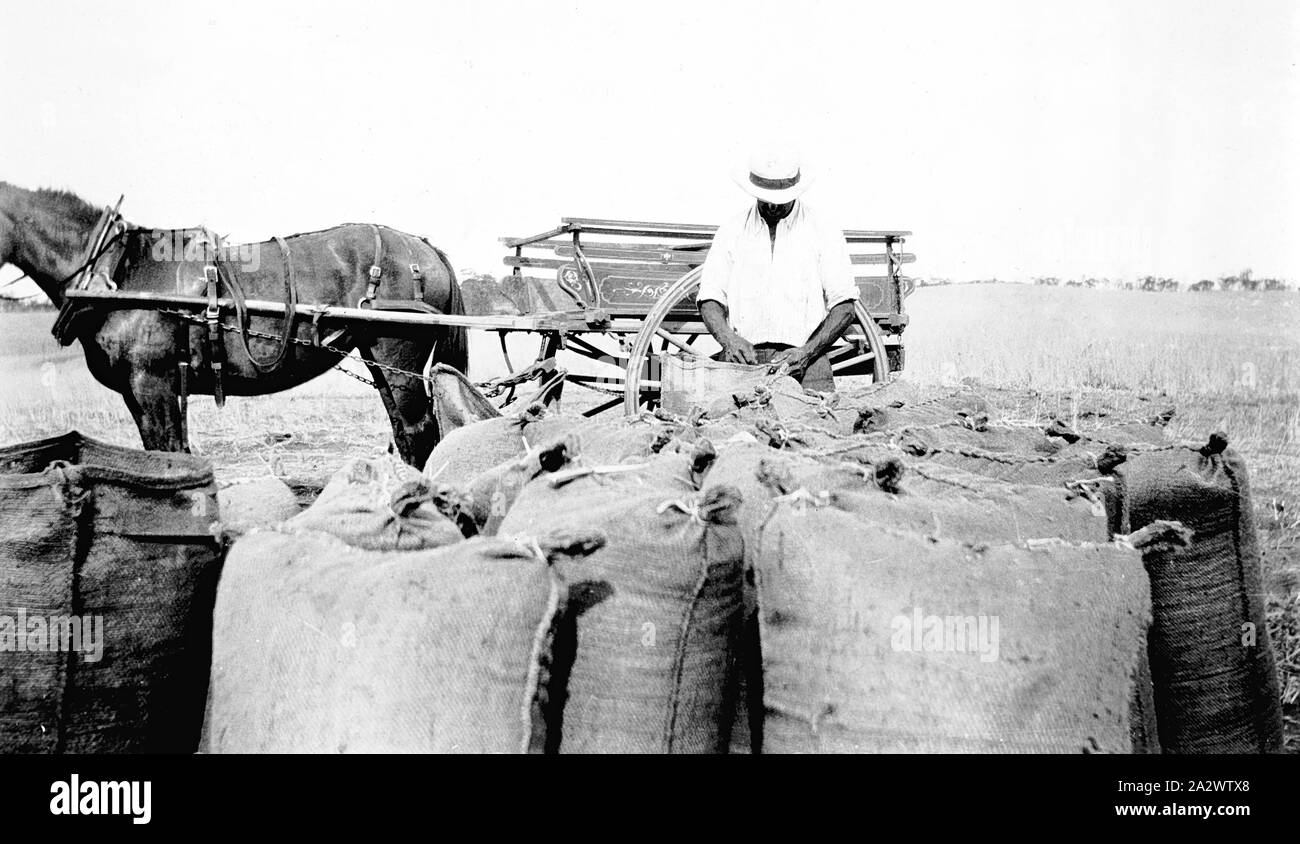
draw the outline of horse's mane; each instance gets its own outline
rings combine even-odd
[[[72,191],[54,188],[40,188],[28,190],[4,181],[0,181],[0,194],[9,193],[20,195],[25,195],[33,201],[73,219],[80,223],[92,224],[97,221],[102,210],[83,199]]]
[[[46,225],[40,229],[38,238],[44,249],[63,249],[58,244],[64,241],[77,241],[85,238],[87,233],[98,221],[102,211],[71,191],[51,188],[28,190],[0,180],[0,206],[8,207],[11,212],[30,213],[21,210],[25,207],[45,211],[41,216],[46,218]]]
[[[98,208],[71,191],[53,188],[39,188],[32,192],[41,201],[55,206],[59,210],[81,222],[92,224],[98,221],[102,209]]]

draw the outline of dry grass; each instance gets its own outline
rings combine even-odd
[[[1171,405],[1178,410],[1169,429],[1176,438],[1203,442],[1210,431],[1224,430],[1250,466],[1268,608],[1268,623],[1280,666],[1289,751],[1300,752],[1300,293],[1237,292],[1190,295],[1004,285],[974,285],[919,289],[907,302],[913,321],[907,332],[908,378],[925,383],[946,383],[973,376],[984,383],[1039,392],[1036,398],[1008,411],[1030,419],[1059,415],[1085,428],[1078,409],[1108,408],[1115,417],[1145,417]]]
[[[947,383],[967,377],[1020,391],[1024,399],[1004,413],[1026,421],[1060,416],[1084,428],[1091,421],[1080,414],[1105,407],[1113,419],[1151,415],[1171,405],[1178,409],[1171,428],[1175,437],[1203,441],[1211,430],[1224,430],[1250,464],[1268,596],[1269,624],[1281,667],[1291,749],[1300,750],[1300,445],[1300,294],[1243,292],[1196,295],[1002,285],[920,288],[907,302],[913,321],[907,332],[908,379],[921,383]],[[385,452],[391,434],[379,403],[364,386],[336,373],[279,396],[233,400],[218,413],[208,398],[196,397],[190,413],[194,449],[212,459],[223,480],[274,473],[309,495],[345,458]],[[60,350],[47,333],[53,313],[0,313],[0,442],[13,442],[73,429],[126,445],[139,445],[134,426],[119,397],[92,381],[77,350]],[[481,375],[494,349],[488,337],[474,338],[473,359]]]

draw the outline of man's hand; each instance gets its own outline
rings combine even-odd
[[[698,310],[707,329],[722,347],[722,361],[753,365],[757,364],[757,357],[752,344],[732,329],[727,320],[727,311],[721,303],[715,300],[708,299],[698,302]]]
[[[784,371],[784,373],[797,380],[801,379],[808,367],[812,362],[812,356],[806,347],[801,346],[782,351],[773,357],[770,363],[769,372],[774,373]]]
[[[753,346],[750,342],[733,331],[719,341],[722,348],[724,361],[752,365],[757,364],[757,357]]]

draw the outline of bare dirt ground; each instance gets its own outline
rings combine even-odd
[[[970,377],[995,388],[995,402],[1004,418],[1022,420],[1060,418],[1084,430],[1111,421],[1147,417],[1173,406],[1177,411],[1169,429],[1174,438],[1203,443],[1211,431],[1222,430],[1248,460],[1263,555],[1271,632],[1281,668],[1289,750],[1300,753],[1300,293],[1240,293],[1183,294],[999,285],[962,285],[920,289],[908,300],[907,378],[919,384],[944,384]],[[234,398],[219,412],[208,397],[193,398],[190,425],[193,450],[213,460],[221,482],[269,474],[284,478],[307,501],[346,458],[384,453],[391,437],[379,400],[361,383],[335,372],[275,397]],[[0,443],[12,443],[76,429],[107,441],[138,447],[137,431],[119,396],[92,381],[77,346],[61,350],[49,334],[53,312],[0,313]],[[472,338],[472,373],[476,379],[502,373],[494,337],[482,335]],[[589,406],[595,395],[574,390],[568,399],[573,407]],[[356,373],[364,371],[355,361],[344,364]]]

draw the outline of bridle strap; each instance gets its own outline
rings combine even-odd
[[[367,285],[364,297],[358,303],[358,308],[364,308],[372,306],[380,285],[382,275],[383,243],[379,227],[371,225],[374,235],[375,255],[374,262],[369,269]]]

